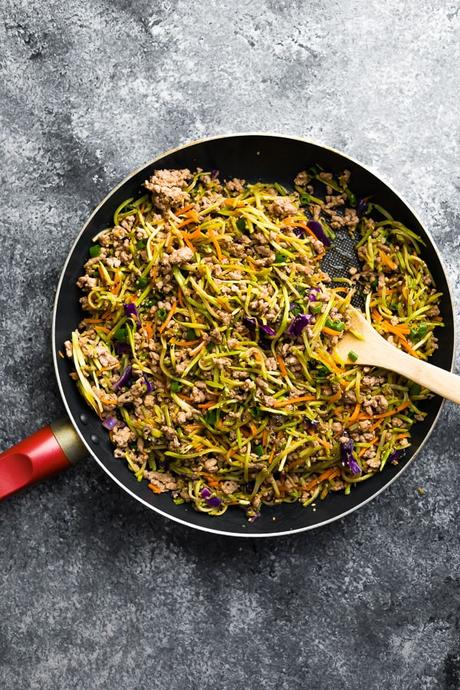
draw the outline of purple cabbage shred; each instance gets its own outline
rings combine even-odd
[[[253,334],[255,335],[258,326],[260,333],[264,335],[269,337],[273,337],[276,335],[276,331],[270,326],[257,321],[256,319],[245,316],[242,320],[243,325]]]
[[[314,220],[310,220],[307,224],[308,226],[313,232],[319,241],[320,240],[326,247],[330,246],[331,241],[326,235],[320,222]]]
[[[365,198],[363,198],[358,200],[357,207],[356,209],[358,217],[362,217],[363,216],[367,213],[368,209],[368,200]]]
[[[153,392],[153,386],[150,380],[145,376],[144,377],[144,381],[146,385],[146,394],[149,394]]]
[[[131,378],[132,374],[132,369],[131,365],[128,365],[124,370],[119,379],[115,384],[113,388],[117,391],[121,388],[127,385]]]
[[[355,458],[353,454],[354,447],[354,443],[351,438],[347,438],[347,440],[341,441],[340,445],[341,461],[342,465],[348,469],[353,475],[361,474],[361,469]]]
[[[242,320],[243,325],[250,331],[254,333],[255,333],[257,326],[257,324],[256,319],[245,316],[244,316]]]
[[[114,417],[113,416],[109,416],[102,422],[102,426],[106,429],[110,431],[113,430],[116,425],[118,420]]]
[[[388,462],[395,462],[399,460],[401,456],[402,452],[401,450],[394,450],[388,457]]]
[[[121,355],[130,353],[131,349],[130,345],[128,343],[124,342],[116,342],[114,346],[116,354]]]
[[[306,418],[306,422],[307,426],[312,427],[310,428],[316,429],[319,425],[319,420]]]
[[[204,499],[207,499],[211,497],[211,492],[207,487],[203,487],[200,492],[200,496]]]
[[[292,320],[287,330],[287,335],[294,337],[300,336],[305,327],[311,323],[313,317],[309,314],[299,314]]]
[[[135,303],[132,302],[124,304],[124,311],[126,316],[129,317],[138,317],[138,312]]]
[[[259,323],[259,330],[265,335],[269,337],[273,337],[276,335],[276,331],[271,327],[268,325],[264,325],[266,324]]]
[[[298,238],[302,238],[305,237],[305,232],[303,228],[299,227],[295,227],[293,228],[293,232]]]
[[[216,508],[220,506],[222,502],[221,499],[215,496],[211,496],[211,497],[205,499],[208,506],[212,508]]]

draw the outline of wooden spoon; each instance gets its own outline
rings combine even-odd
[[[395,372],[448,399],[460,404],[460,376],[459,376],[414,357],[398,349],[386,341],[370,324],[363,313],[351,306],[351,329],[360,335],[361,339],[348,332],[344,335],[335,348],[335,352],[343,362],[351,362],[348,356],[351,351],[357,355],[356,364],[378,366]]]

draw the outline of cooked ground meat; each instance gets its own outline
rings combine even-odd
[[[166,212],[170,209],[174,209],[184,205],[190,199],[190,195],[186,190],[187,185],[191,178],[191,172],[187,169],[181,170],[157,170],[155,173],[145,184],[146,189],[152,192],[155,206],[162,211]]]

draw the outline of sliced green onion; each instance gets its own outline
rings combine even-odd
[[[90,257],[94,258],[100,255],[101,253],[102,248],[101,245],[97,244],[93,244],[89,249],[89,251]]]

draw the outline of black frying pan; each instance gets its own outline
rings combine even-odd
[[[82,319],[76,282],[87,259],[91,238],[98,232],[111,224],[114,211],[124,199],[140,194],[142,183],[158,168],[202,168],[206,170],[218,169],[223,178],[239,177],[249,181],[278,182],[289,188],[298,172],[317,162],[327,171],[338,172],[346,168],[352,172],[352,188],[358,197],[371,196],[397,219],[419,234],[426,242],[423,255],[443,296],[441,310],[445,325],[439,337],[439,347],[432,359],[433,364],[450,370],[454,356],[455,332],[452,301],[444,267],[432,238],[406,203],[386,184],[361,164],[334,150],[298,138],[259,134],[243,134],[205,139],[173,150],[153,160],[127,177],[99,205],[84,226],[71,249],[58,286],[53,317],[52,349],[58,383],[69,418],[44,429],[0,456],[0,497],[5,496],[47,475],[66,467],[80,456],[91,454],[108,475],[133,497],[148,507],[171,519],[201,530],[235,536],[274,536],[311,529],[338,519],[355,510],[377,495],[398,477],[420,449],[432,431],[442,404],[442,399],[436,396],[423,404],[428,417],[413,427],[412,444],[404,460],[397,466],[387,465],[383,471],[368,481],[357,484],[349,496],[338,493],[318,502],[315,511],[296,503],[264,508],[261,517],[252,524],[248,523],[242,510],[230,509],[221,517],[213,517],[195,511],[189,504],[175,505],[168,494],[153,494],[144,482],[138,482],[125,463],[114,458],[111,443],[97,416],[86,405],[69,376],[71,365],[59,355],[64,342]]]

